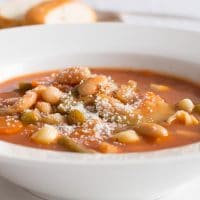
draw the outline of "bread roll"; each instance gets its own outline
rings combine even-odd
[[[75,23],[88,23],[95,22],[96,20],[96,16],[94,11],[86,5],[80,2],[72,0],[50,0],[39,4],[29,10],[26,15],[25,20],[28,24],[56,24]]]
[[[46,0],[13,0],[8,2],[2,3],[0,5],[0,28],[4,28],[21,25],[24,23],[24,17],[27,11],[32,7]]]

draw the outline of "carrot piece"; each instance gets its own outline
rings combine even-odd
[[[34,88],[40,85],[41,84],[37,81],[32,81],[31,84],[33,88]]]
[[[19,132],[23,127],[22,121],[21,123],[19,120],[17,120],[10,116],[6,116],[8,117],[0,117],[0,134],[15,134]]]
[[[103,153],[119,153],[119,148],[118,147],[113,145],[106,142],[101,142],[103,143],[100,143],[99,147],[99,151]]]

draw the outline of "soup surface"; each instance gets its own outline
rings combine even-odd
[[[173,77],[149,71],[125,69],[98,68],[90,69],[82,67],[70,67],[62,71],[50,72],[46,72],[18,77],[0,84],[0,139],[9,142],[34,147],[56,150],[80,152],[93,153],[97,152],[106,153],[114,153],[135,152],[156,150],[184,145],[200,141],[200,125],[199,125],[200,113],[200,86],[191,82]]]

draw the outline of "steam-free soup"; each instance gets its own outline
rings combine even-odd
[[[45,72],[18,77],[0,84],[0,140],[32,147],[56,150],[92,153],[119,153],[149,151],[180,146],[200,141],[200,127],[199,123],[200,115],[200,89],[199,85],[184,80],[150,71],[126,69],[96,68],[91,69],[84,67],[69,67],[62,71],[50,72]]]

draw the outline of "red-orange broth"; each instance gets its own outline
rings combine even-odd
[[[111,76],[118,84],[125,84],[129,80],[133,80],[138,83],[138,87],[142,92],[149,91],[153,91],[150,87],[151,82],[152,83],[165,85],[171,88],[167,91],[158,91],[154,92],[159,95],[168,103],[174,105],[182,99],[187,98],[191,99],[194,104],[200,103],[200,86],[191,82],[171,76],[165,75],[150,71],[146,70],[117,69],[102,68],[96,68],[92,69],[92,73],[103,74],[107,76]],[[111,143],[118,147],[119,147],[119,152],[137,152],[157,150],[162,149],[180,146],[200,141],[200,125],[195,125],[187,126],[183,124],[179,123],[174,123],[166,128],[170,132],[169,136],[151,140],[153,139],[142,138],[141,141],[133,144],[124,144],[117,142],[112,142],[109,138],[106,142]],[[0,140],[31,147],[41,148],[55,150],[60,150],[64,151],[67,149],[61,145],[56,143],[47,145],[39,144],[34,142],[29,138],[32,133],[28,128],[24,132],[22,128],[22,130],[15,134],[0,134]],[[15,90],[18,88],[18,83],[24,81],[31,81],[41,79],[53,73],[52,71],[48,72],[45,72],[34,74],[27,75],[9,80],[0,84],[0,98],[4,99],[12,97],[19,97],[20,94]],[[90,142],[89,147],[96,150],[98,144]],[[198,113],[194,113],[194,116],[198,119],[200,119],[200,115]],[[191,134],[183,134],[186,130]]]

